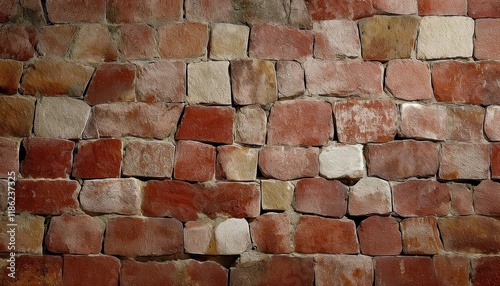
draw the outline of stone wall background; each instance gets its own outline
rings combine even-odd
[[[0,174],[2,285],[452,285],[500,285],[500,1],[496,0],[145,0],[1,0],[0,5]],[[9,230],[15,220],[16,279],[8,277],[11,240]],[[9,172],[15,172],[15,217],[9,214]]]

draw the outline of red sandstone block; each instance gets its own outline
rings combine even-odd
[[[71,58],[78,61],[90,63],[108,62],[117,60],[118,56],[118,52],[112,39],[112,36],[107,26],[100,24],[85,24],[80,26],[80,30],[76,35],[72,45]]]
[[[173,104],[167,105],[163,103],[152,104],[140,103],[114,103],[112,104],[103,104],[94,106],[93,111],[96,128],[100,136],[107,137],[121,137],[125,136],[150,137],[163,139],[168,136],[174,131],[183,109],[183,106],[179,104]]]
[[[9,95],[18,93],[18,88],[20,81],[23,69],[22,63],[17,61],[11,60],[0,60],[0,94],[5,94]]]
[[[250,37],[250,43],[249,50],[250,56],[254,58],[276,60],[287,60],[300,59],[312,55],[313,49],[313,43],[314,37],[312,31],[302,30],[281,26],[277,26],[269,24],[257,24],[252,27]]]
[[[413,103],[406,103],[401,105],[401,121],[399,125],[399,133],[402,137],[409,138],[437,140],[445,140],[447,135],[447,131],[446,127],[449,121],[446,107],[437,105],[424,105]]]
[[[156,178],[166,177],[171,178],[173,170],[175,146],[171,142],[157,141],[134,140],[128,142],[125,148],[122,169],[122,174],[128,176],[151,177],[158,177]]]
[[[184,274],[180,277],[184,277],[185,281],[184,284],[193,283],[200,285],[215,286],[228,284],[228,270],[214,261],[209,261],[201,262],[194,260],[189,260],[184,263]]]
[[[118,255],[130,257],[141,256],[157,256],[174,254],[182,252],[183,246],[183,229],[182,225],[178,220],[170,218],[144,218],[124,217],[112,218],[108,223],[106,230],[106,235],[104,241],[104,253],[114,255]]]
[[[385,83],[387,88],[394,97],[405,100],[420,100],[432,98],[433,94],[431,83],[431,73],[428,63],[406,59],[397,59],[389,62],[387,68],[385,78]]]
[[[478,19],[476,21],[474,43],[474,57],[481,60],[494,59],[500,59],[500,44],[494,40],[500,38],[500,19]]]
[[[303,95],[305,90],[304,75],[304,71],[300,63],[293,61],[279,61],[276,65],[277,81],[279,93],[278,96],[279,98],[286,97],[293,97]]]
[[[471,254],[498,254],[500,250],[500,222],[497,218],[478,216],[458,216],[460,217],[441,218],[438,220],[438,224],[445,251],[457,252]]]
[[[112,102],[131,101],[135,101],[135,83],[134,85],[136,69],[134,64],[118,64],[110,63],[100,65],[96,70],[94,75],[89,85],[85,96],[85,100],[89,105],[93,105]]]
[[[455,141],[478,142],[484,140],[483,127],[485,116],[485,109],[479,106],[449,106],[447,115],[448,119],[447,129],[448,129],[447,139]]]
[[[500,18],[500,2],[493,0],[468,0],[468,13],[469,17],[476,18]]]
[[[192,58],[205,57],[207,54],[207,50],[209,34],[208,26],[206,24],[190,22],[182,23],[168,24],[158,27],[158,33],[159,37],[158,44],[160,56],[164,58],[177,59]]]
[[[156,57],[160,56],[159,55],[156,48],[156,44],[154,38],[154,30],[151,26],[144,24],[138,23],[140,24],[124,24],[120,25],[118,29],[119,33],[119,42],[118,46],[124,57],[129,60],[133,60],[146,59]]]
[[[4,138],[0,137],[0,162],[4,162],[0,166],[0,178],[9,178],[9,172],[15,172],[17,177],[19,170],[19,148],[20,146],[19,141],[8,138]]]
[[[217,250],[216,243],[214,243],[214,229],[213,222],[189,221],[185,223],[184,232],[184,252],[192,254],[216,254]]]
[[[85,256],[68,255],[64,256],[63,277],[63,285],[72,285],[91,286],[96,285],[111,286],[118,285],[120,266],[120,261],[117,257],[102,255],[104,256]]]
[[[469,215],[474,214],[473,200],[473,196],[472,191],[468,188],[466,184],[451,183],[453,184],[449,184],[450,189],[451,193],[451,213],[454,215]]]
[[[500,268],[497,266],[500,265],[500,257],[496,256],[491,257],[483,257],[477,258],[473,260],[472,265],[473,269],[472,282],[474,286],[483,286],[496,285],[500,283]]]
[[[79,206],[78,197],[80,186],[77,181],[67,180],[26,180],[19,180],[16,185],[16,212],[28,212],[34,214],[51,214],[56,215],[77,210]]]
[[[492,150],[491,159],[491,176],[496,179],[500,178],[500,144],[492,144],[491,146]]]
[[[410,180],[405,182],[393,185],[393,195],[394,211],[403,217],[414,216],[421,216],[430,215],[445,216],[449,214],[450,208],[450,191],[448,185],[428,180]]]
[[[395,136],[397,128],[397,107],[392,101],[386,100],[348,100],[336,102],[334,106],[334,113],[339,141],[345,143],[352,143],[383,142],[391,141]]]
[[[12,18],[16,14],[18,9],[17,2],[16,0],[5,0],[0,3],[0,23],[4,23],[8,22],[10,18]]]
[[[355,21],[347,20],[330,20],[328,21],[315,22],[313,28],[315,33],[314,52],[314,57],[321,59],[332,59],[355,58],[359,58],[361,51],[361,45],[357,25]]]
[[[37,33],[36,29],[32,26],[24,25],[17,25],[3,25],[0,29],[0,38],[3,39],[0,43],[0,58],[5,59],[10,59],[22,61],[26,61],[30,59],[34,56],[34,45]]]
[[[268,144],[281,145],[318,146],[325,145],[328,141],[332,139],[334,132],[333,127],[332,108],[330,103],[318,101],[299,100],[278,102],[274,104],[270,112],[268,128]]]
[[[220,23],[233,22],[235,17],[233,8],[231,0],[185,0],[185,8],[186,18],[190,21],[199,21]]]
[[[101,139],[93,141],[80,141],[78,147],[78,152],[75,156],[72,176],[79,178],[84,178],[88,179],[97,178],[116,178],[120,176],[120,172],[122,157],[122,142],[118,139]]]
[[[436,272],[439,283],[439,285],[449,285],[466,286],[470,285],[469,278],[469,268],[470,262],[466,257],[445,255],[435,255],[433,258],[434,267]]]
[[[314,262],[312,257],[273,256],[262,256],[260,257],[250,257],[231,268],[230,277],[230,286],[247,285],[314,285]]]
[[[105,18],[106,8],[106,0],[93,0],[89,1],[69,0],[46,0],[46,6],[48,18],[52,23],[61,23],[84,22],[103,22]]]
[[[493,61],[470,62],[450,61],[437,62],[433,65],[432,74],[432,80],[434,89],[434,93],[436,100],[446,102],[472,104],[482,104],[486,105],[493,104],[500,104],[500,98],[498,95],[500,91],[500,86],[497,81],[500,70],[500,63]]]
[[[407,257],[374,257],[375,281],[375,285],[431,285],[435,286],[439,285],[436,274],[434,270],[432,259],[429,257],[422,257],[411,256]]]
[[[303,179],[297,182],[295,193],[295,210],[299,212],[316,214],[324,216],[342,217],[346,214],[347,206],[347,201],[348,187],[336,180],[327,180],[323,178],[312,178],[308,179]]]
[[[388,13],[393,14],[417,14],[417,0],[405,0],[401,1],[395,0],[373,0],[373,7],[378,10]]]
[[[314,177],[318,175],[319,171],[319,164],[318,160],[319,152],[318,148],[307,148],[284,146],[266,146],[261,149],[259,157],[259,169],[266,178],[273,178],[281,180],[291,180],[304,177]]]
[[[277,101],[277,82],[275,69],[273,63],[269,61],[257,60],[246,60],[244,61],[233,61],[231,64],[231,75],[233,98],[234,104],[239,105],[245,105],[254,104],[267,105]]]
[[[412,177],[423,177],[432,176],[437,173],[439,165],[439,156],[437,144],[430,142],[421,142],[409,140],[397,141],[382,144],[368,144],[366,156],[369,176],[378,176],[382,178],[391,180],[398,179],[402,179]]]
[[[258,156],[259,149],[253,148],[243,147],[239,145],[224,145],[217,148],[217,154],[216,177],[217,180],[244,181],[252,181],[256,179],[257,172]]]
[[[418,0],[418,14],[422,16],[437,15],[467,15],[467,1],[465,0]]]
[[[290,253],[293,251],[292,238],[292,229],[290,217],[284,213],[267,213],[257,217],[254,221],[250,223],[250,229],[253,242],[259,252],[266,253],[281,254]]]
[[[0,126],[0,136],[11,137],[27,137],[31,135],[33,127],[35,108],[35,100],[32,98],[17,96],[0,96],[0,119],[2,123]]]
[[[254,218],[260,215],[260,185],[256,183],[219,182],[215,184],[211,184],[201,185],[201,196],[197,198],[198,204],[203,213],[213,219],[214,219],[219,215],[238,218]]]
[[[3,272],[2,283],[7,286],[16,285],[40,285],[63,286],[63,257],[50,255],[41,255],[37,256],[31,255],[22,255],[17,257],[16,258],[16,272],[14,280],[7,276],[10,272],[7,267],[3,267]]]
[[[401,253],[402,249],[401,233],[399,229],[399,224],[396,219],[389,217],[371,216],[361,222],[357,229],[361,251],[362,254],[374,256],[381,255],[397,255]]]
[[[445,180],[469,179],[471,180],[486,179],[489,177],[490,159],[490,149],[488,144],[476,144],[472,143],[468,144],[462,143],[448,143],[441,146],[441,159],[439,173],[439,178]]]
[[[75,216],[71,215],[63,215],[52,218],[45,238],[45,245],[48,251],[56,253],[85,254],[97,254],[101,252],[102,245],[105,226],[103,222],[97,218],[92,217],[85,215],[79,215]]]
[[[372,1],[368,0],[308,0],[304,2],[306,2],[307,8],[313,20],[318,21],[318,20],[341,19],[357,19],[371,16],[377,13],[372,6]]]
[[[186,64],[181,61],[160,61],[148,63],[146,66],[141,66],[138,70],[137,87],[137,95],[138,101],[151,102],[183,102],[186,95]]]
[[[418,255],[430,255],[439,253],[443,251],[443,248],[437,227],[437,222],[436,217],[429,216],[427,217],[409,218],[401,221],[401,228],[403,240],[403,250],[405,254]]]
[[[69,49],[75,34],[77,30],[77,26],[65,25],[55,25],[53,26],[48,26],[40,27],[38,31],[38,35],[37,40],[36,49],[40,55],[45,56],[60,56],[62,57],[66,55]]]
[[[316,285],[348,285],[371,286],[373,283],[373,269],[372,258],[367,256],[341,255],[319,255],[315,257],[315,279]]]
[[[122,179],[86,180],[83,184],[80,194],[80,200],[81,208],[85,211],[93,213],[100,213],[107,214],[112,213],[130,215],[138,214],[140,211],[141,189],[138,181],[133,178],[124,178]]]
[[[74,142],[67,140],[33,137],[23,139],[23,144],[26,154],[24,159],[21,163],[21,172],[24,178],[68,178],[71,172],[73,152],[75,144]]]
[[[203,181],[209,181],[214,179],[215,171],[216,149],[214,146],[194,141],[177,141],[174,170],[174,178],[179,180],[196,181],[202,182]]]
[[[361,94],[372,95],[382,94],[383,88],[383,66],[377,62],[363,62],[333,61],[308,60],[303,64],[305,71],[305,76],[307,88],[311,94],[342,96],[357,95]]]
[[[474,203],[475,213],[488,216],[500,216],[500,183],[497,183],[490,180],[485,180],[480,183],[474,190]]]
[[[486,109],[486,113],[484,125],[484,131],[489,140],[494,141],[500,141],[500,106],[488,106]]]
[[[176,140],[195,140],[207,142],[228,144],[232,144],[233,140],[233,125],[235,114],[234,108],[228,107],[193,106],[187,106],[178,128],[176,136]]]
[[[333,219],[311,216],[300,216],[296,229],[295,236],[295,251],[299,253],[320,253],[343,254],[355,254],[359,253],[356,235],[355,223],[353,221],[345,219]]]
[[[128,23],[137,22],[156,23],[160,21],[177,21],[181,19],[182,15],[182,0],[148,0],[144,1],[124,0],[109,0],[107,3],[107,17],[110,22],[117,23]]]

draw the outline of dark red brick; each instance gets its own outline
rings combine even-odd
[[[22,61],[26,61],[30,59],[34,56],[34,45],[36,37],[36,30],[34,27],[25,25],[6,25],[1,27],[0,28],[0,38],[3,39],[0,44],[0,58],[7,59],[12,59]]]
[[[325,216],[342,217],[346,214],[347,206],[347,202],[348,188],[340,182],[335,180],[327,180],[323,178],[311,178],[309,179],[302,179],[297,183],[295,191],[295,210],[299,212],[310,213]]]
[[[316,21],[322,20],[339,19],[357,19],[366,17],[374,15],[376,13],[372,5],[372,0],[305,0],[306,5],[308,10],[311,15],[312,19]]]
[[[16,13],[18,8],[16,4],[17,4],[17,0],[5,0],[0,3],[0,23],[4,23],[8,22],[11,17],[15,16]]]
[[[129,23],[138,22],[155,23],[161,21],[177,21],[181,19],[182,15],[182,0],[148,0],[144,1],[124,0],[109,0],[107,3],[107,17],[110,22],[117,23]]]
[[[84,22],[103,22],[105,18],[106,8],[106,0],[92,0],[88,1],[70,0],[47,0],[46,3],[47,14],[49,19],[52,23],[61,23]]]
[[[88,254],[97,254],[101,252],[103,237],[105,228],[104,223],[97,218],[83,215],[74,216],[72,215],[63,215],[52,218],[45,238],[45,244],[48,250],[55,253]]]
[[[470,263],[468,257],[445,255],[435,255],[433,258],[434,266],[438,279],[440,285],[461,285],[466,286],[470,285],[469,277],[469,273]]]
[[[320,255],[315,257],[315,285],[353,285],[368,286],[373,285],[373,267],[372,258],[368,256],[355,255]]]
[[[500,18],[500,2],[493,0],[468,0],[468,15],[473,18]]]
[[[282,213],[267,213],[257,217],[250,225],[252,240],[256,246],[258,251],[264,253],[272,253],[276,254],[285,253],[291,253],[293,249],[292,244],[292,230],[290,217],[286,214]]]
[[[176,140],[194,140],[215,143],[232,144],[233,140],[233,125],[235,114],[234,108],[228,107],[221,107],[187,106],[182,117],[176,136]]]
[[[452,1],[446,0],[418,0],[418,14],[422,16],[437,15],[467,15],[467,0],[456,0]]]
[[[405,254],[418,255],[429,255],[441,253],[443,249],[438,230],[436,217],[432,216],[425,217],[408,218],[401,221],[401,228],[403,239],[403,250]]]
[[[209,181],[214,179],[215,172],[216,149],[214,146],[194,141],[177,141],[174,169],[174,178],[179,180],[196,181]]]
[[[422,285],[435,286],[439,285],[436,274],[434,270],[432,259],[429,257],[374,257],[375,279],[375,285],[404,285],[408,286],[413,285]]]
[[[488,216],[500,216],[500,183],[494,182],[490,180],[483,180],[474,190],[474,203],[475,213]]]
[[[412,180],[397,184],[392,187],[393,197],[394,211],[402,216],[421,216],[430,215],[445,216],[449,214],[450,210],[450,191],[448,185],[428,180]]]
[[[103,64],[98,67],[89,85],[85,96],[85,100],[89,105],[93,105],[112,102],[131,101],[135,101],[135,73],[136,69],[134,65],[130,64],[116,64],[113,63],[109,64]]]
[[[499,179],[500,177],[500,143],[496,144],[491,144],[491,149],[492,147],[491,154],[491,174],[492,178]]]
[[[26,179],[24,180],[19,180],[16,185],[16,212],[28,212],[34,214],[51,214],[56,215],[77,210],[79,206],[78,199],[78,193],[80,189],[80,186],[77,181],[67,180],[34,180]]]
[[[500,257],[496,256],[491,257],[481,257],[473,260],[472,264],[473,270],[472,278],[472,282],[474,286],[485,286],[496,285],[500,284],[500,268],[497,266],[500,265]]]
[[[8,138],[0,138],[0,162],[4,162],[0,166],[0,178],[9,178],[9,172],[15,172],[17,177],[19,170],[19,148],[20,146],[19,141]]]
[[[75,285],[88,286],[99,285],[108,286],[118,285],[120,266],[120,261],[118,258],[111,256],[78,256],[69,255],[64,256],[63,277],[63,285]]]
[[[21,163],[21,172],[25,178],[68,178],[71,172],[72,162],[72,155],[75,144],[74,142],[67,140],[33,137],[23,139],[23,144],[26,154],[25,158]]]
[[[13,280],[7,276],[10,271],[6,268],[4,268],[3,285],[8,286],[40,285],[63,286],[63,260],[61,256],[44,255],[42,256],[22,255],[17,257],[16,258],[16,278]]]
[[[78,148],[78,153],[75,155],[73,171],[73,176],[80,178],[85,178],[89,179],[94,178],[116,178],[120,176],[120,172],[122,157],[122,142],[118,139],[100,139],[95,141],[80,141]]]
[[[203,213],[213,219],[220,215],[239,218],[252,218],[257,217],[260,213],[260,188],[258,184],[254,183],[219,182],[215,184],[202,185],[201,188],[202,196],[198,198],[198,203],[201,207]]]
[[[401,233],[399,229],[399,224],[396,219],[389,217],[371,216],[361,222],[357,229],[358,233],[361,251],[362,254],[374,256],[379,255],[397,255],[401,253],[402,249],[402,242]]]

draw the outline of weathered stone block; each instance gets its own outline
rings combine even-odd
[[[218,23],[213,25],[211,32],[210,49],[210,58],[216,60],[238,60],[247,58],[247,49],[250,30],[248,26],[222,23]],[[195,1],[187,1],[191,3]],[[206,1],[207,3],[211,2]]]
[[[35,108],[35,101],[33,98],[29,98],[17,96],[0,96],[0,116],[2,124],[0,124],[0,136],[27,137],[31,135],[33,127]]]
[[[447,126],[448,122],[455,122],[448,119],[448,111],[445,106],[435,105],[424,105],[416,103],[406,103],[401,105],[401,121],[399,127],[399,133],[402,137],[409,138],[435,140],[445,140],[447,137]]]
[[[231,64],[231,81],[232,93],[234,104],[241,105],[257,104],[266,105],[273,103],[277,100],[277,84],[275,68],[273,63],[269,61],[257,60],[249,60],[245,61],[233,61]]]
[[[21,62],[16,61],[12,60],[0,60],[0,93],[9,95],[18,93],[18,88],[23,70],[23,66]]]
[[[116,178],[120,176],[120,171],[122,159],[122,143],[120,139],[101,139],[93,141],[80,141],[78,147],[78,153],[75,155],[72,176],[79,178],[89,179],[98,178]]]
[[[217,158],[216,175],[218,180],[243,181],[252,181],[256,179],[257,171],[258,149],[239,146],[240,145],[225,145],[217,147]]]
[[[177,131],[176,140],[196,140],[205,142],[229,144],[233,144],[233,125],[235,113],[234,109],[230,107],[192,106],[187,106],[185,110]]]
[[[363,145],[358,144],[356,145],[348,145],[333,143],[321,148],[319,158],[320,174],[327,178],[360,178],[366,175],[365,160],[363,154]]]
[[[24,159],[21,163],[21,172],[24,178],[68,178],[72,167],[73,151],[75,144],[73,141],[44,138],[30,137],[23,140],[23,144],[26,154]]]
[[[63,277],[63,285],[80,285],[84,286],[99,285],[117,285],[118,283],[120,267],[120,260],[115,257],[103,255],[95,256],[87,256],[68,255],[64,256]]]
[[[348,188],[340,182],[335,180],[327,180],[323,178],[311,178],[298,181],[295,191],[295,210],[299,212],[341,218],[346,214],[347,206],[347,202]]]
[[[397,183],[392,186],[393,195],[394,211],[401,216],[405,217],[433,215],[440,216],[445,216],[449,214],[450,210],[450,191],[448,185],[428,180],[410,180],[402,183]]]
[[[281,213],[266,213],[256,218],[250,225],[252,240],[259,252],[265,253],[284,254],[291,253],[293,249],[292,238],[292,230],[291,219],[287,214]]]
[[[411,100],[423,100],[432,98],[433,94],[431,83],[431,75],[429,66],[426,62],[422,62],[406,59],[401,60],[398,59],[388,62],[385,78],[386,86],[390,93],[396,98],[410,101]]]
[[[106,0],[100,0],[82,1],[74,0],[66,1],[56,0],[48,0],[45,5],[48,18],[52,23],[63,23],[86,22],[103,22],[105,18],[106,8]]]
[[[190,104],[195,104],[204,103],[208,104],[231,105],[231,87],[229,73],[229,62],[225,61],[221,61],[217,62],[213,61],[209,62],[192,63],[188,65],[188,95],[187,99]]]
[[[135,140],[127,143],[125,147],[123,160],[122,171],[123,175],[129,176],[150,177],[162,178],[166,177],[170,178],[172,175],[174,160],[174,155],[175,147],[171,142],[157,141],[143,141]]]
[[[369,286],[373,284],[373,267],[372,258],[367,256],[339,255],[319,255],[315,257],[315,277],[316,285],[350,285]]]
[[[111,0],[107,2],[107,17],[110,22],[115,23],[123,23],[144,22],[153,24],[158,22],[167,21],[178,21],[182,19],[183,4],[183,0],[148,0],[139,2],[135,1],[121,0]]]
[[[304,75],[304,71],[300,63],[293,61],[279,61],[276,65],[277,82],[279,94],[278,95],[279,98],[286,97],[292,97],[299,96],[303,94],[305,90]]]
[[[442,144],[441,151],[441,160],[439,170],[439,178],[446,180],[468,179],[473,180],[487,179],[489,177],[490,155],[489,157],[490,150],[488,144],[478,144],[472,143],[468,144],[464,143],[448,143]]]
[[[261,180],[262,204],[262,210],[269,210],[284,211],[293,209],[294,191],[295,186],[290,182],[286,181],[272,180]]]
[[[306,148],[286,146],[266,146],[261,149],[259,159],[259,167],[263,175],[267,178],[273,178],[281,180],[291,180],[304,177],[314,177],[318,175],[319,171],[319,167],[318,158],[319,152],[318,148]]]
[[[159,61],[155,62],[149,63],[147,65],[139,67],[136,87],[137,89],[137,97],[139,101],[150,102],[182,102],[185,100],[186,92],[186,64],[180,61]]]
[[[235,120],[236,120],[235,127],[235,141],[239,143],[249,144],[254,145],[264,145],[265,143],[267,131],[267,116],[265,110],[258,106],[254,105],[241,107],[237,110]]]
[[[160,56],[164,58],[177,59],[206,57],[208,44],[209,35],[208,26],[202,23],[188,22],[183,23],[171,23],[163,25],[158,28],[158,33],[159,37],[158,41],[158,45]]]
[[[330,20],[326,21],[314,22],[313,29],[315,34],[314,53],[314,57],[321,59],[333,59],[356,58],[360,57],[361,53],[361,46],[356,22],[349,20]]]
[[[500,36],[500,19],[479,19],[475,21],[476,25],[475,26],[474,49],[474,57],[481,60],[494,59],[500,59],[500,44],[493,39],[498,39]]]
[[[484,131],[487,137],[492,141],[500,141],[500,124],[498,124],[500,121],[500,106],[488,106],[486,109],[486,113],[484,125]]]
[[[80,26],[80,31],[76,34],[72,47],[71,58],[75,60],[90,63],[94,63],[115,61],[118,57],[118,53],[111,36],[110,32],[106,26],[99,24],[85,24]]]
[[[93,213],[101,213],[105,214],[112,213],[128,215],[138,214],[140,210],[141,190],[138,181],[132,178],[126,178],[122,179],[89,180],[85,180],[80,193],[80,202],[83,210]]]
[[[357,229],[360,243],[361,253],[367,255],[375,256],[382,255],[399,255],[402,250],[402,243],[401,234],[398,221],[391,217],[371,216],[361,222]]]
[[[118,27],[119,36],[118,47],[125,58],[129,60],[136,60],[154,58],[160,57],[156,46],[154,28],[148,25],[139,23],[137,24],[123,24]]]
[[[392,210],[392,199],[391,188],[388,182],[374,177],[364,177],[353,186],[350,188],[349,197],[348,213],[352,215],[389,214]]]
[[[105,226],[103,222],[97,218],[92,217],[85,215],[79,215],[75,216],[71,215],[63,215],[52,218],[45,238],[45,245],[49,251],[56,253],[73,254],[97,254],[101,252],[103,238],[104,234]]]
[[[39,28],[38,33],[38,37],[37,41],[36,48],[39,54],[43,56],[65,56],[69,50],[75,34],[77,30],[77,26],[67,25],[55,25],[53,26],[44,26]]]
[[[210,181],[214,179],[215,171],[216,153],[216,149],[214,146],[198,142],[181,140],[177,142],[175,158],[174,173],[174,177],[179,180],[197,181],[201,182],[206,181]]]
[[[444,250],[437,227],[437,221],[435,217],[429,216],[428,217],[408,218],[401,221],[401,228],[403,240],[403,250],[405,254],[416,255],[428,255],[437,254]]]
[[[251,247],[251,243],[249,227],[248,223],[245,219],[229,218],[216,226],[214,230],[215,239],[216,241],[217,253],[224,255],[231,255],[240,254],[246,251]]]

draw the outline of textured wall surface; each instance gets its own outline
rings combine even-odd
[[[500,0],[29,0],[0,0],[0,260],[2,285],[447,285],[500,285]]]

